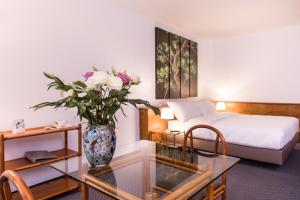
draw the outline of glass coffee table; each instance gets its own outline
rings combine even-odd
[[[141,140],[131,144],[117,147],[114,157],[109,166],[104,166],[95,168],[91,168],[88,162],[84,156],[71,158],[51,164],[52,167],[77,180],[82,183],[82,199],[88,199],[88,193],[87,186],[89,186],[110,196],[117,199],[139,200],[162,199],[166,200],[177,199],[186,199],[190,198],[203,189],[213,184],[214,180],[221,176],[240,160],[233,157],[220,155],[214,156],[208,156],[192,151],[175,148],[170,150],[168,146],[154,142]],[[212,197],[211,193],[206,196]]]

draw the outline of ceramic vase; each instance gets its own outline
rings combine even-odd
[[[84,150],[86,157],[92,168],[95,167],[107,165],[110,163],[114,154],[116,146],[116,138],[115,129],[113,126],[109,125],[101,125],[97,126],[87,126],[83,134],[83,144]]]

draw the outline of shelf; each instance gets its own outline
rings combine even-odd
[[[45,129],[45,127],[40,127],[25,129],[27,130],[23,133],[21,133],[13,134],[12,131],[6,131],[0,132],[0,136],[2,133],[4,137],[4,140],[8,140],[20,138],[36,136],[48,134],[64,132],[65,131],[78,130],[80,129],[80,125],[75,125],[77,126],[73,126],[57,129]]]
[[[47,165],[59,161],[81,155],[82,149],[82,140],[81,142],[82,133],[81,124],[70,126],[64,128],[54,129],[46,129],[45,126],[30,128],[26,129],[26,131],[22,133],[13,134],[11,130],[9,131],[0,131],[0,173],[6,170],[11,170],[18,171],[32,168],[40,166]],[[55,134],[60,133],[64,134],[64,148],[59,150],[51,151],[57,157],[53,159],[44,160],[40,162],[34,163],[24,157],[16,159],[5,161],[5,141],[10,140],[22,138],[32,137],[44,135]],[[71,179],[66,176],[59,178],[42,183],[31,187],[31,190],[33,194],[35,199],[40,200],[45,200],[72,190],[80,188],[80,184],[72,179]],[[73,131],[73,130],[77,131],[78,137],[78,149],[79,150],[75,151],[68,149],[68,137],[69,131]],[[19,193],[14,193],[14,199],[21,199]]]
[[[60,150],[53,151],[50,153],[53,153],[56,157],[55,159],[51,159],[36,163],[33,163],[29,160],[25,158],[25,157],[7,161],[5,161],[5,170],[13,170],[15,171],[27,169],[34,167],[45,165],[58,161],[62,160],[76,156],[78,156],[78,152],[76,152],[72,150],[67,150],[67,151],[64,149]]]
[[[70,178],[66,176],[64,176],[59,178],[55,179],[30,187],[30,189],[33,195],[35,200],[45,200],[62,194],[79,188],[81,184],[77,182]],[[16,200],[21,200],[21,198],[18,192],[17,192],[13,194],[13,199]]]

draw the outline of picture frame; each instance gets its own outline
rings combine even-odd
[[[173,99],[180,98],[197,97],[198,83],[198,69],[197,48],[198,44],[195,42],[185,38],[156,27],[155,30],[155,73],[156,99]]]
[[[24,119],[17,119],[13,121],[13,125],[12,132],[14,134],[25,132],[25,124]]]

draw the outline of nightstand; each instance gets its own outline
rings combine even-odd
[[[157,141],[157,140],[158,138],[158,143],[159,142],[165,144],[171,147],[177,148],[183,146],[180,144],[176,144],[176,136],[177,136],[183,133],[184,135],[184,132],[180,131],[174,131],[159,129],[154,129],[149,131],[149,139],[152,141]],[[171,142],[169,140],[168,142],[168,137],[172,137]],[[156,138],[157,138],[157,139],[155,140],[152,140]]]

